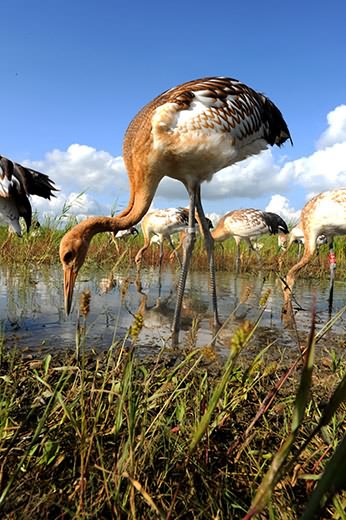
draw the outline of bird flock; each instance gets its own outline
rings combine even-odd
[[[111,232],[115,243],[124,235],[137,233],[136,225],[141,222],[144,244],[136,256],[135,263],[139,272],[144,252],[156,239],[160,246],[160,270],[162,261],[164,240],[168,241],[174,251],[171,234],[181,232],[180,246],[183,250],[180,276],[176,291],[176,302],[172,326],[172,342],[177,344],[180,327],[182,302],[197,229],[203,234],[208,260],[214,327],[220,326],[217,302],[214,259],[214,242],[234,237],[237,247],[237,271],[239,267],[239,242],[244,239],[251,250],[257,251],[253,240],[266,233],[289,236],[285,240],[280,238],[285,250],[297,239],[304,243],[304,253],[289,271],[284,284],[284,301],[289,302],[297,274],[310,260],[321,240],[328,242],[332,254],[334,235],[346,234],[346,187],[324,192],[311,199],[303,208],[299,225],[290,234],[286,224],[279,215],[251,208],[231,211],[224,215],[213,230],[204,213],[201,194],[201,185],[212,178],[220,170],[261,152],[269,146],[281,146],[288,141],[292,142],[287,124],[279,109],[268,97],[235,79],[227,77],[206,77],[181,84],[160,94],[142,108],[130,123],[124,137],[123,156],[129,180],[130,190],[128,206],[116,216],[95,216],[82,221],[67,232],[61,240],[59,253],[64,275],[64,297],[66,314],[70,313],[76,279],[88,253],[90,242],[96,233]],[[23,216],[28,231],[31,224],[32,212],[29,196],[36,195],[50,199],[56,190],[54,183],[48,176],[0,156],[0,218],[20,236],[19,218]],[[188,208],[149,211],[160,181],[166,176],[181,181],[186,188],[188,197]]]

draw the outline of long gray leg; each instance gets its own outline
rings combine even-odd
[[[240,242],[236,241],[236,260],[235,262],[236,274],[239,274],[240,268]]]
[[[334,285],[336,266],[336,261],[335,254],[333,248],[333,241],[331,241],[329,245],[329,252],[328,256],[330,269],[330,276],[329,293],[328,304],[329,310],[329,314],[331,314],[332,310],[333,299]]]
[[[181,321],[181,311],[183,299],[187,276],[195,241],[195,218],[196,196],[197,188],[187,188],[188,190],[190,202],[189,205],[189,225],[184,242],[183,251],[183,264],[177,288],[177,298],[173,320],[172,327],[172,345],[174,346],[178,343],[178,339]]]
[[[214,241],[211,235],[208,223],[205,216],[201,202],[200,191],[200,185],[197,190],[196,205],[197,211],[199,216],[203,231],[203,233],[207,251],[208,262],[210,282],[210,285],[212,293],[213,317],[214,327],[217,327],[221,325],[218,315],[217,301],[216,286],[215,269],[214,254]]]
[[[174,254],[179,264],[179,265],[181,269],[182,265],[180,258],[172,241],[171,236],[168,236],[168,240]]]
[[[158,297],[160,300],[161,296],[161,292],[162,286],[161,281],[162,271],[163,253],[164,255],[163,244],[163,238],[160,242],[159,263],[159,286]]]
[[[255,253],[258,261],[259,259],[260,261],[260,256],[258,252],[255,247],[250,238],[248,240],[249,249]]]

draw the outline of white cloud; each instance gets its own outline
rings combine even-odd
[[[128,179],[122,157],[114,157],[106,151],[98,151],[94,148],[86,145],[71,144],[66,151],[56,149],[46,154],[45,160],[28,163],[34,168],[47,174],[55,183],[59,190],[54,198],[50,201],[37,197],[32,197],[33,208],[41,214],[52,216],[61,214],[64,207],[69,206],[69,214],[84,218],[91,215],[100,214],[109,215],[114,207],[118,210],[122,209],[123,204],[127,202],[129,188]],[[119,204],[119,199],[124,200]]]
[[[203,200],[209,201],[209,212],[214,206],[218,213],[232,210],[232,200],[243,198],[254,200],[253,206],[262,207],[255,199],[272,196],[267,208],[289,219],[294,218],[298,211],[292,208],[288,198],[294,199],[295,190],[303,188],[308,198],[321,191],[335,187],[346,186],[346,105],[340,105],[327,115],[328,126],[318,141],[318,149],[309,155],[292,161],[281,155],[276,160],[270,149],[216,173],[211,182],[203,184],[202,191]],[[72,198],[81,193],[80,206],[73,205],[70,212],[84,217],[89,215],[100,214],[109,215],[114,208],[117,212],[127,205],[129,194],[129,184],[122,157],[115,157],[108,153],[86,145],[71,144],[66,151],[55,149],[48,153],[44,160],[30,163],[32,167],[49,175],[55,182],[59,190],[56,198],[49,202],[33,196],[33,207],[40,212],[47,212],[51,215],[61,213],[64,204],[69,204]],[[180,182],[165,177],[161,182],[156,195],[160,200],[161,207],[170,207],[174,204],[187,206],[188,202],[186,190]]]
[[[49,201],[40,197],[34,196],[32,198],[32,205],[34,209],[40,215],[51,218],[65,214],[67,216],[75,216],[78,220],[83,219],[91,215],[104,214],[110,214],[109,207],[108,207],[99,203],[95,198],[86,193],[80,193],[74,192],[67,194],[60,192]]]
[[[280,174],[283,178],[283,182],[290,183],[295,183],[302,186],[307,190],[317,192],[336,187],[346,186],[346,139],[345,142],[335,144],[324,149],[316,151],[309,156],[305,157],[286,163],[283,167]]]
[[[296,210],[292,207],[290,205],[289,199],[279,194],[276,194],[272,196],[270,201],[266,207],[265,211],[273,212],[279,215],[288,223],[297,223],[300,217],[301,210]]]
[[[328,127],[322,134],[318,141],[317,146],[318,149],[323,149],[329,146],[339,143],[344,143],[346,140],[346,105],[339,105],[332,111],[328,113],[327,117]]]
[[[112,190],[114,194],[117,186],[120,190],[128,189],[128,182],[122,157],[114,157],[106,151],[98,151],[94,148],[86,145],[76,144],[71,144],[65,152],[57,149],[47,153],[45,160],[32,163],[33,167],[48,174],[51,178],[55,180],[56,184],[64,189],[81,192],[86,191],[103,193],[108,190]]]
[[[204,183],[202,189],[203,195],[203,199],[214,200],[229,198],[237,198],[241,197],[256,198],[266,194],[270,191],[284,189],[286,181],[281,178],[279,166],[275,164],[271,150],[266,150],[258,155],[254,156],[234,165],[221,170],[214,175],[210,183]],[[164,178],[161,182],[157,193],[160,197],[169,199],[176,198],[186,198],[186,190],[180,182],[169,178]]]

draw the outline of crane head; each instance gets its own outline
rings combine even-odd
[[[59,253],[64,273],[64,299],[65,311],[67,315],[70,313],[72,302],[74,287],[78,273],[85,260],[88,249],[89,248],[90,240],[86,235],[82,235],[78,233],[78,226],[69,231],[61,240]]]

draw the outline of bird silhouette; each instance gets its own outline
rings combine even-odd
[[[96,233],[124,229],[136,224],[148,211],[160,181],[165,176],[180,180],[187,189],[189,197],[189,216],[188,235],[185,241],[183,264],[177,290],[176,306],[172,327],[172,342],[176,343],[178,339],[182,301],[192,252],[195,240],[195,209],[199,216],[203,230],[210,269],[214,325],[219,325],[216,296],[213,242],[204,213],[201,200],[201,184],[205,181],[210,181],[216,172],[263,150],[269,145],[281,145],[290,138],[288,127],[280,111],[267,97],[235,79],[224,77],[208,77],[191,81],[167,90],[148,103],[134,118],[126,131],[123,148],[123,155],[130,183],[130,195],[128,207],[115,217],[92,217],[80,223],[69,231],[63,238],[60,245],[60,257],[64,271],[65,311],[70,312],[74,285],[79,269],[83,264],[92,238]]]

